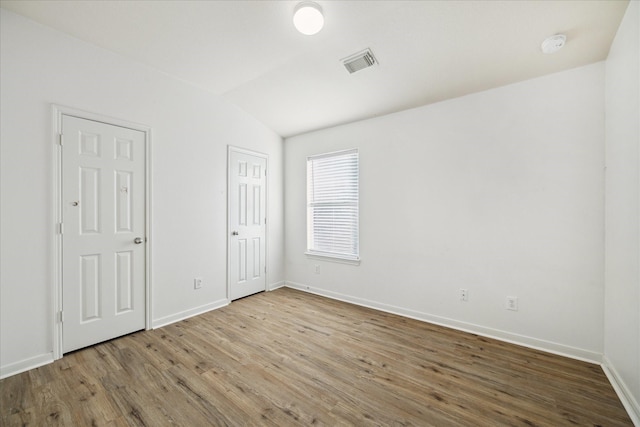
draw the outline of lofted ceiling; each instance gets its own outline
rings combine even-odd
[[[243,109],[284,137],[415,107],[599,61],[605,59],[629,0],[521,0],[413,1],[317,0],[325,14],[325,26],[319,34],[310,37],[297,33],[292,24],[293,9],[299,1],[279,0],[180,1],[46,0],[15,1],[1,0],[0,6],[51,27],[145,64],[218,95]],[[350,75],[342,64],[341,59],[370,47],[380,64]],[[556,54],[546,55],[539,50],[542,39],[557,33],[567,34],[567,45]]]

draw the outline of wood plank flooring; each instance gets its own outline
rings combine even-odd
[[[285,288],[233,302],[230,306],[156,330],[140,332],[73,353],[52,364],[1,380],[1,424],[5,426],[313,426],[535,426],[590,425],[613,426],[633,425],[599,366],[585,363]]]

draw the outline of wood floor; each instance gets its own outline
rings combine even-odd
[[[1,380],[1,425],[128,426],[289,426],[302,425],[349,426],[498,426],[502,425],[549,426],[576,425],[631,426],[631,421],[599,366],[568,359],[288,289],[281,289],[233,302],[230,306],[156,330],[137,333],[67,355],[55,363]]]

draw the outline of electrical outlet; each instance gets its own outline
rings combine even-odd
[[[459,291],[460,300],[463,301],[468,301],[468,289],[464,289],[462,287]]]
[[[197,277],[195,278],[194,279],[194,289],[198,289],[202,288],[202,279],[203,278]]]
[[[315,265],[315,274],[320,274],[320,265]]]
[[[513,296],[507,296],[506,301],[506,309],[514,311],[518,311],[518,298]]]

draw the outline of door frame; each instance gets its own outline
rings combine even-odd
[[[265,291],[270,291],[268,279],[269,269],[267,268],[269,252],[268,249],[269,223],[269,193],[268,189],[269,179],[269,156],[268,154],[255,151],[231,145],[228,145],[227,154],[227,225],[226,229],[227,233],[227,278],[226,295],[227,303],[231,302],[230,264],[231,244],[231,226],[230,222],[231,216],[230,196],[231,188],[231,154],[234,152],[246,154],[258,157],[265,159],[265,167],[266,171],[265,182],[265,220],[266,218],[265,230]]]
[[[62,130],[62,120],[65,115],[131,129],[144,133],[145,149],[145,234],[147,241],[145,247],[145,330],[151,329],[152,309],[151,305],[152,291],[151,269],[152,249],[151,222],[152,218],[151,211],[152,202],[151,197],[151,128],[145,125],[131,122],[52,103],[51,108],[52,114],[53,180],[53,198],[52,202],[53,210],[54,245],[53,256],[53,277],[51,288],[52,312],[53,360],[61,359],[63,355],[62,298],[63,287],[62,272],[63,265],[61,224],[62,220],[62,174],[63,170],[60,137]]]

